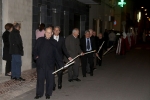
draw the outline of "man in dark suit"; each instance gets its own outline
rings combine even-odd
[[[62,58],[63,59],[64,59],[64,55],[69,59],[67,60],[71,60],[72,59],[67,51],[65,44],[65,40],[64,37],[62,37],[59,35],[61,30],[59,26],[55,26],[53,32],[54,32],[53,39],[57,41],[57,49],[59,53],[59,54]],[[63,71],[59,71],[57,75],[58,75],[58,89],[61,89],[62,87],[62,77]],[[63,66],[59,66],[56,61],[56,69],[59,69]],[[55,80],[54,83],[54,91],[55,89],[56,84],[55,86]]]
[[[95,45],[97,49],[98,46],[98,39],[96,31],[93,31],[93,33],[91,37],[94,39]],[[97,58],[95,53],[93,56],[94,56],[94,69],[96,69],[97,62]]]
[[[44,83],[46,79],[46,95],[45,93],[46,99],[50,99],[51,94],[52,96],[53,87],[54,75],[51,73],[54,71],[55,63],[57,60],[57,64],[62,67],[64,66],[64,64],[62,58],[58,52],[57,47],[56,48],[57,43],[52,37],[51,39],[52,33],[52,28],[46,28],[45,35],[45,37],[40,37],[42,38],[37,39],[36,44],[33,51],[34,57],[37,61],[36,60],[37,68],[37,82],[36,91],[36,95],[35,99],[38,99],[43,96],[44,92]]]
[[[89,52],[95,50],[96,50],[95,44],[94,40],[90,37],[90,33],[87,29],[87,31],[85,31],[85,37],[81,38],[80,43],[81,50],[84,52]],[[92,53],[85,55],[81,57],[82,71],[83,77],[86,77],[86,71],[87,61],[89,63],[90,67],[90,75],[93,76],[93,70],[94,64],[93,57],[93,53]]]
[[[83,55],[83,54],[80,48],[80,42],[78,37],[79,33],[79,29],[75,28],[74,28],[71,35],[70,35],[66,38],[65,43],[67,50],[71,57],[73,57],[73,58],[80,54]],[[68,81],[70,82],[75,81],[73,80],[80,82],[78,81],[82,81],[78,78],[79,74],[79,71],[80,61],[78,57],[76,60],[75,58],[75,63],[69,67],[68,68]]]

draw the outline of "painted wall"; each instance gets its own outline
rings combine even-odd
[[[109,4],[109,0],[104,0],[106,1],[103,0],[101,3],[101,5],[90,5],[89,16],[89,27],[92,28],[93,28],[93,19],[98,19],[99,21],[98,20],[99,27],[98,25],[99,29],[99,30],[98,34],[100,32],[104,33],[104,30],[107,29],[112,29],[113,28],[112,23],[109,19],[109,16],[114,16],[114,10],[110,8]]]
[[[0,0],[0,31],[1,29],[0,33],[0,37],[2,36],[2,0]],[[2,38],[0,38],[0,57],[1,58],[0,61],[0,75],[2,72],[2,59],[1,61],[2,57]]]
[[[7,23],[12,23],[17,22],[21,23],[21,28],[20,33],[23,41],[24,51],[24,56],[22,58],[22,71],[25,70],[31,69],[32,68],[31,64],[32,52],[32,0],[3,0],[2,19],[3,19],[2,22],[3,23],[2,26],[3,26]],[[4,74],[5,70],[5,61],[3,61],[2,64],[2,71]],[[3,32],[5,31],[3,27]]]
[[[121,30],[123,26],[122,25],[122,13],[121,13],[123,9],[119,6],[117,5],[116,4],[115,10],[114,17],[115,15],[116,25],[114,27],[115,30],[121,31],[123,30]]]

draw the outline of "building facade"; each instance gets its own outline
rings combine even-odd
[[[0,75],[2,72],[2,66],[1,68],[2,64],[2,38],[0,38],[0,59],[1,57],[0,64]],[[2,30],[2,0],[0,0],[0,30]],[[0,31],[0,36],[2,36],[2,31]]]
[[[106,29],[110,30],[114,28],[113,23],[115,19],[115,15],[114,2],[110,0],[101,0],[101,3],[100,4],[96,4],[95,6],[95,4],[91,4],[90,6],[89,21],[89,27],[93,29],[98,33],[103,33],[105,29]]]
[[[119,0],[101,0],[101,4],[92,4],[90,5],[89,22],[89,27],[94,29],[97,33],[103,33],[105,29],[112,30],[123,31],[123,27],[122,23],[124,22],[126,23],[125,28],[126,26],[126,30],[130,27],[134,27],[135,20],[134,13],[135,11],[134,6],[134,2],[130,0],[125,0],[123,1],[127,4],[122,5],[124,6],[122,8],[121,6],[117,4],[122,1],[121,0],[117,1]]]
[[[22,71],[30,69],[34,67],[35,67],[35,63],[33,61],[32,55],[33,49],[35,42],[35,31],[40,23],[45,23],[47,27],[48,26],[51,25],[56,26],[60,26],[61,28],[61,33],[60,35],[65,37],[72,33],[72,29],[75,28],[79,28],[80,30],[80,38],[84,33],[85,29],[88,29],[89,25],[89,7],[85,4],[76,0],[0,0],[0,25],[1,33],[0,37],[5,30],[4,27],[6,23],[13,23],[17,22],[21,24],[21,28],[20,33],[22,37],[24,49],[24,55],[22,58]],[[5,71],[5,66],[6,62],[1,59],[0,62],[0,74],[4,73]],[[2,49],[3,47],[2,38],[0,38],[0,56],[2,59]]]

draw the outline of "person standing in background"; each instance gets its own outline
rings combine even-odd
[[[101,32],[98,36],[98,40],[97,44],[98,46],[97,47],[97,51],[98,51],[100,46],[101,46],[104,41],[102,33]],[[98,65],[101,66],[102,65],[102,61],[103,49],[104,47],[102,45],[102,47],[98,54],[96,55],[100,57],[101,58],[96,60],[98,60]]]
[[[98,48],[98,39],[97,34],[94,30],[93,33],[93,35],[92,36],[95,42],[95,47]],[[94,58],[94,66],[93,70],[97,69],[96,68],[97,62],[97,58],[95,53],[93,54]]]
[[[23,44],[22,39],[20,33],[20,29],[21,27],[19,23],[17,23],[15,24],[13,29],[10,33],[9,39],[10,47],[9,53],[12,55],[11,70],[11,79],[14,79],[20,81],[24,81],[26,80],[21,77],[21,69],[22,63],[21,56],[25,55],[24,54],[23,48]]]
[[[109,36],[108,38],[109,33],[107,29],[105,29],[104,36],[104,41],[105,41],[104,45],[104,49],[107,50],[108,46]]]
[[[10,33],[11,32],[13,28],[13,24],[9,23],[8,22],[5,26],[5,31],[2,36],[3,42],[4,43],[3,50],[3,60],[7,61],[6,62],[5,72],[5,76],[11,76],[11,58],[12,60],[11,54],[9,54],[10,45],[9,41],[9,37]]]
[[[112,29],[109,35],[109,48],[115,44],[116,39],[116,35]]]
[[[40,37],[44,37],[45,29],[45,25],[46,24],[42,23],[38,26],[40,27],[36,30],[36,40]]]

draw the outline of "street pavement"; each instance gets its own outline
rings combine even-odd
[[[81,82],[75,82],[77,81],[72,82],[68,82],[67,78],[68,76],[66,73],[63,77],[63,86],[61,90],[56,89],[51,97],[51,100],[150,100],[150,46],[148,45],[138,45],[124,55],[116,55],[115,52],[110,52],[103,57],[103,63],[101,67],[97,66],[97,70],[94,71],[94,76],[87,75],[87,77],[83,78],[80,69],[80,73],[79,77],[81,80]],[[35,96],[35,86],[34,89],[33,89],[14,98],[11,100],[33,100]],[[43,97],[38,100],[45,100],[45,96],[43,96]]]

